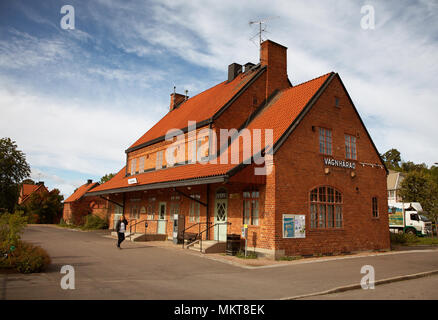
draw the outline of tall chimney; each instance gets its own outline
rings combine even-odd
[[[185,95],[174,92],[169,96],[171,97],[170,102],[170,111],[172,111],[174,109],[187,98],[186,97]]]
[[[229,82],[235,79],[239,73],[240,74],[242,71],[242,65],[235,63],[233,63],[229,65],[228,70],[228,82]]]
[[[266,94],[267,99],[276,89],[281,90],[290,87],[287,74],[287,47],[281,45],[270,40],[265,40],[261,45],[260,60],[261,66],[267,66]]]

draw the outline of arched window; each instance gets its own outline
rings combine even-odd
[[[326,186],[321,186],[314,189],[310,192],[310,225],[311,229],[340,228],[342,228],[342,193],[332,187]]]

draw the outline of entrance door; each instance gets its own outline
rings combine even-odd
[[[166,220],[165,222],[166,214],[166,202],[160,202],[159,205],[158,217],[157,226],[157,233],[160,234],[166,234]]]
[[[225,189],[219,189],[216,194],[215,207],[214,224],[221,223],[214,226],[214,239],[218,241],[226,241],[227,237],[227,223],[226,225],[227,219],[227,193]]]

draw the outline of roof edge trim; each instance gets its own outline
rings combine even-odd
[[[118,188],[100,191],[90,192],[85,193],[83,197],[97,196],[106,194],[121,193],[137,191],[149,190],[174,187],[189,186],[206,184],[215,183],[225,182],[228,177],[227,175],[222,175],[218,176],[214,176],[202,178],[198,178],[182,180],[164,182],[128,187]]]

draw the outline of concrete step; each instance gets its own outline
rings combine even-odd
[[[137,241],[136,239],[144,235],[143,233],[133,233],[125,232],[125,238],[126,240]],[[117,237],[117,232],[113,232],[115,231],[111,232],[111,236]]]
[[[188,247],[189,250],[201,251],[201,252],[206,254],[213,253],[225,253],[226,251],[226,242],[219,242],[212,240],[203,240],[202,243],[202,251],[199,249],[201,248],[201,244],[198,242]]]

